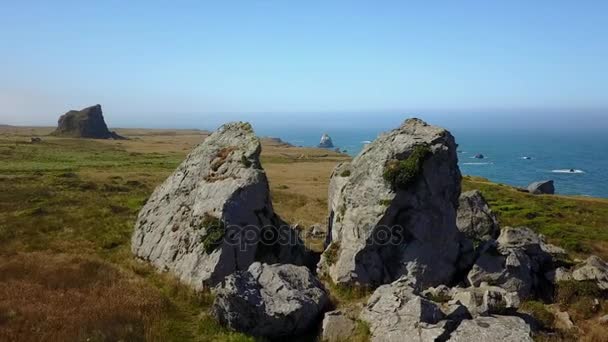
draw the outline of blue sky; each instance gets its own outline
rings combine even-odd
[[[0,123],[53,125],[61,112],[101,102],[110,126],[155,127],[209,127],[230,119],[243,118],[266,124],[297,123],[312,117],[323,120],[329,112],[365,124],[373,113],[378,117],[393,117],[415,113],[420,116],[480,119],[535,116],[539,124],[549,118],[567,125],[569,118],[576,117],[578,126],[608,127],[608,1],[197,1],[0,1]]]

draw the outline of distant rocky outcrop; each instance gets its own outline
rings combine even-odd
[[[224,325],[232,329],[253,335],[277,338],[301,333],[310,328],[318,316],[329,302],[328,295],[321,284],[306,267],[290,265],[269,265],[256,262],[249,267],[247,271],[239,271],[227,277],[215,291],[216,296],[213,306],[213,315]]]
[[[483,159],[486,157],[482,154],[477,154],[473,157],[476,159]]]
[[[309,264],[311,260],[298,236],[274,213],[270,197],[268,181],[259,161],[261,146],[249,123],[228,123],[217,130],[194,149],[172,175],[156,189],[139,213],[132,239],[132,250],[135,255],[150,262],[158,268],[172,272],[184,282],[198,289],[208,285],[214,285],[237,270],[245,270],[256,260],[300,264]]]
[[[459,232],[456,226],[456,210],[460,193],[461,175],[457,165],[456,146],[454,139],[448,131],[428,124],[418,119],[408,119],[401,127],[382,135],[363,150],[352,162],[341,164],[333,171],[330,182],[328,203],[330,212],[327,247],[319,265],[319,271],[330,276],[334,282],[342,284],[382,284],[390,282],[403,275],[409,275],[417,280],[417,286],[425,287],[449,282],[455,272],[459,249]]]
[[[527,187],[528,192],[532,194],[553,194],[555,193],[554,182],[553,180],[547,180],[543,181],[540,181],[532,183]]]
[[[60,136],[98,139],[126,139],[114,132],[109,131],[103,116],[101,105],[97,104],[97,105],[85,108],[81,110],[72,110],[66,113],[59,118],[57,129],[51,135]]]
[[[498,236],[500,229],[497,217],[491,210],[481,192],[477,190],[473,190],[461,194],[459,201],[459,205],[457,213],[457,226],[460,231],[464,233],[467,238],[479,241],[492,239]]]
[[[320,142],[318,145],[318,147],[323,148],[334,148],[334,146],[331,137],[326,133],[324,133],[321,138]]]

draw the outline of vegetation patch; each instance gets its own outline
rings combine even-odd
[[[215,217],[206,213],[201,224],[201,228],[205,228],[206,230],[205,236],[204,236],[202,241],[205,252],[210,253],[220,246],[225,234],[225,226],[221,219]]]
[[[392,200],[390,199],[382,199],[378,201],[378,204],[382,206],[389,207],[392,202]]]
[[[342,177],[349,177],[351,175],[351,171],[348,169],[345,170],[340,173],[341,178]]]
[[[340,250],[340,243],[338,242],[332,242],[328,247],[324,253],[325,257],[326,260],[329,265],[334,265],[338,258],[338,254]]]
[[[555,316],[548,310],[542,302],[536,301],[524,301],[520,307],[520,311],[526,313],[530,315],[539,323],[546,329],[551,329],[553,326],[555,320]]]
[[[421,144],[413,147],[411,154],[406,159],[402,160],[392,159],[386,163],[383,175],[384,179],[390,184],[393,189],[397,189],[399,188],[404,189],[411,185],[417,178],[421,174],[424,161],[431,153],[430,147],[426,144]]]

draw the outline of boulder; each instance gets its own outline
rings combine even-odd
[[[456,226],[456,210],[460,193],[461,175],[457,165],[456,146],[454,139],[448,131],[428,124],[418,119],[409,119],[400,127],[382,135],[373,142],[365,146],[361,153],[350,162],[339,164],[331,175],[328,203],[330,212],[328,226],[327,247],[319,264],[319,271],[323,274],[328,274],[335,283],[342,284],[354,283],[375,285],[388,283],[404,275],[411,275],[417,282],[417,287],[423,288],[449,282],[455,272],[460,247],[457,242],[460,234]]]
[[[608,264],[600,258],[596,256],[590,256],[583,264],[575,268],[572,272],[572,279],[579,281],[591,281],[595,283],[600,289],[604,290],[608,290]]]
[[[485,342],[489,341],[512,342],[521,342],[528,341],[532,342],[531,331],[530,327],[522,318],[511,316],[488,316],[486,317],[478,317],[472,320],[466,320],[462,321],[456,330],[452,332],[449,341],[454,342]]]
[[[478,286],[484,282],[500,287],[510,292],[516,292],[522,299],[530,296],[533,292],[545,278],[545,274],[555,269],[559,259],[564,252],[561,248],[545,243],[542,237],[525,227],[506,227],[501,232],[496,242],[490,241],[482,248],[479,257],[467,275],[469,285]]]
[[[545,180],[547,181],[542,181],[531,183],[527,188],[528,192],[532,194],[554,194],[555,192],[554,184],[553,180]]]
[[[497,237],[500,231],[499,224],[496,215],[492,212],[480,191],[476,190],[472,190],[461,194],[459,200],[459,204],[457,214],[457,228],[468,238],[474,240],[488,240]]]
[[[286,264],[279,264],[271,265],[255,262],[245,271],[238,271],[225,278],[223,282],[215,288],[215,298],[212,309],[213,316],[222,324],[232,329],[252,335],[275,338],[299,334],[311,328],[329,301],[328,296],[322,285],[306,267]]]
[[[31,137],[30,142],[33,143],[41,143],[42,141],[43,140],[39,137]]]
[[[514,311],[519,307],[520,303],[517,293],[508,291],[499,287],[486,284],[481,284],[479,287],[455,288],[451,290],[451,297],[450,304],[460,304],[467,308],[468,312],[475,317],[481,315],[498,314],[502,314],[508,311]]]
[[[486,157],[482,154],[477,154],[473,157],[476,159],[483,159]]]
[[[347,341],[354,336],[357,327],[357,323],[354,319],[350,317],[344,312],[340,310],[335,310],[337,311],[326,312],[322,324],[321,341],[326,342],[340,342]]]
[[[420,296],[416,295],[409,279],[403,278],[390,284],[381,286],[376,289],[361,312],[360,319],[368,323],[370,329],[372,342],[411,341],[433,341],[446,333],[448,321],[441,321],[445,316],[437,304]]]
[[[97,105],[85,108],[81,110],[73,110],[69,111],[60,117],[58,121],[58,128],[51,134],[57,136],[100,139],[126,139],[114,132],[109,131],[103,116],[101,105],[97,104]]]
[[[135,255],[151,263],[161,270],[170,271],[183,281],[196,289],[215,284],[236,270],[246,270],[254,260],[303,264],[310,261],[298,236],[273,211],[266,175],[260,164],[259,157],[261,149],[259,141],[248,123],[231,123],[223,126],[208,137],[191,152],[171,176],[154,191],[138,215],[132,240],[132,250]]]
[[[334,146],[331,137],[326,133],[325,132],[322,136],[318,145],[319,148],[334,148]]]

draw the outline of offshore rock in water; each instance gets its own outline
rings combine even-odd
[[[318,145],[318,147],[323,148],[334,148],[334,146],[331,137],[326,133],[324,133],[321,138],[320,142]]]

